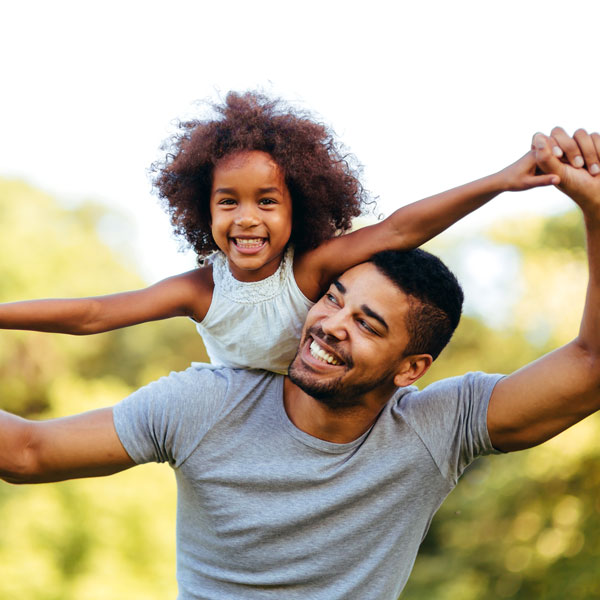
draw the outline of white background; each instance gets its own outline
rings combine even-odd
[[[172,131],[174,119],[196,115],[194,100],[222,98],[228,90],[262,89],[312,111],[332,128],[365,167],[364,180],[385,214],[403,204],[498,170],[527,151],[532,133],[560,124],[572,132],[577,126],[600,130],[599,26],[600,4],[597,0],[391,2],[387,1],[221,1],[37,1],[1,2],[0,176],[23,178],[69,204],[88,198],[116,207],[124,214],[120,227],[113,221],[104,235],[127,236],[130,250],[149,282],[191,267],[194,257],[179,255],[167,221],[150,189],[147,167],[160,156],[159,144]],[[499,216],[527,211],[548,212],[569,207],[555,189],[503,196],[461,225],[464,236]]]

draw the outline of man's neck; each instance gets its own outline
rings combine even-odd
[[[363,395],[357,403],[352,406],[341,408],[332,408],[306,393],[286,377],[284,381],[284,407],[289,418],[297,428],[316,438],[335,443],[348,443],[358,438],[372,426],[380,412],[391,396],[395,388],[381,389]]]

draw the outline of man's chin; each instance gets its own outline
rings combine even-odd
[[[310,367],[304,364],[300,357],[296,357],[289,369],[289,377],[292,382],[310,395],[318,399],[320,398],[322,394],[329,395],[329,390],[335,388],[336,382],[331,380],[323,381],[323,377],[319,379]]]
[[[330,408],[347,408],[358,404],[358,398],[348,393],[345,387],[343,379],[343,375],[332,379],[325,380],[321,380],[305,366],[302,363],[301,359],[297,356],[290,366],[288,375],[290,380],[298,387],[313,398]]]

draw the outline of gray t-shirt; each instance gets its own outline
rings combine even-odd
[[[177,568],[180,599],[225,600],[262,599],[335,600],[395,600],[405,584],[432,517],[465,468],[477,456],[494,452],[486,427],[487,402],[500,376],[477,373],[438,382],[421,391],[414,387],[399,389],[387,404],[371,429],[353,443],[337,444],[317,439],[294,427],[283,407],[283,376],[259,371],[191,369],[172,374],[136,392],[113,409],[116,430],[125,448],[135,462],[168,461],[175,471],[178,488],[177,529]]]

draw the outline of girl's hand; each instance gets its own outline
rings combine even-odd
[[[507,191],[522,191],[542,186],[557,185],[560,181],[559,177],[553,172],[548,173],[539,171],[537,163],[535,151],[533,149],[521,158],[498,173],[497,176],[501,178],[502,182],[502,190]]]
[[[576,132],[572,138],[566,134],[562,128],[554,128],[551,137],[538,133],[533,136],[532,146],[536,156],[536,162],[540,170],[548,174],[553,173],[561,179],[557,187],[571,198],[585,211],[600,212],[600,137],[598,133],[589,134],[581,129]]]

